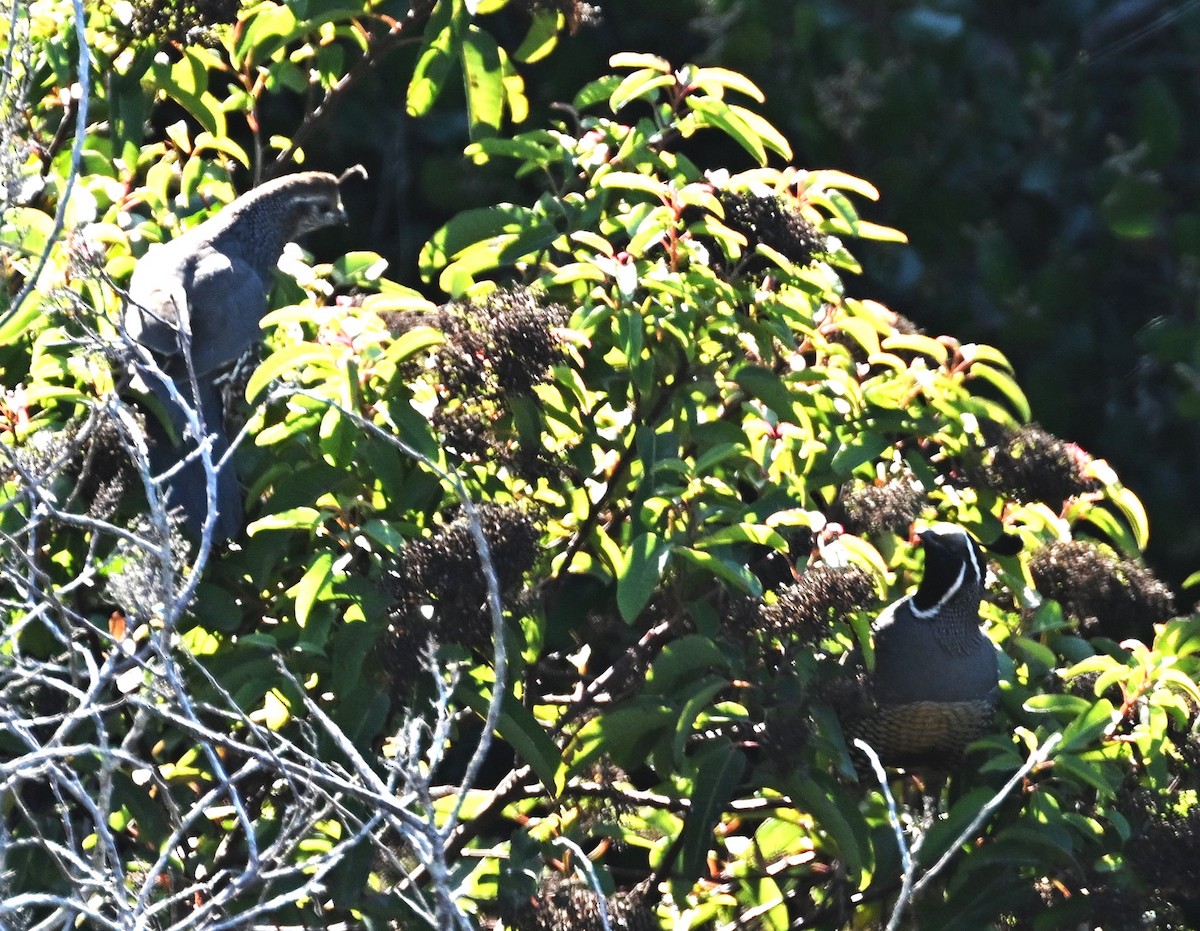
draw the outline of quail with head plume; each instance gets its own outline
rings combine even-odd
[[[870,744],[885,765],[906,768],[950,769],[960,758],[967,744],[983,736],[992,726],[999,696],[996,647],[980,628],[979,608],[984,589],[986,562],[979,544],[959,526],[939,523],[919,534],[925,554],[925,570],[917,591],[884,608],[874,625],[875,668],[869,679],[870,705],[842,714],[847,736],[860,738]]]
[[[167,479],[165,492],[168,509],[181,508],[190,532],[198,537],[210,510],[204,472],[195,454],[199,446],[182,408],[173,400],[164,376],[172,382],[187,405],[197,412],[215,464],[229,447],[223,429],[224,410],[215,377],[234,362],[260,337],[259,322],[267,310],[273,270],[287,243],[310,231],[347,221],[336,176],[323,172],[304,172],[269,181],[234,200],[227,208],[172,241],[152,247],[135,267],[123,320],[127,336],[150,352],[162,374],[135,362],[133,388],[154,395],[166,424],[148,416],[152,468],[158,476],[191,457]],[[214,540],[231,539],[241,529],[243,506],[232,463],[224,462],[217,472]]]

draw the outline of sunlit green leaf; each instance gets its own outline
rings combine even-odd
[[[333,553],[328,551],[319,554],[310,565],[298,584],[295,593],[295,616],[297,624],[302,628],[306,625],[309,614],[315,602],[328,587],[332,577]]]
[[[462,38],[461,52],[468,110],[472,139],[494,134],[500,128],[504,114],[505,90],[501,65],[500,49],[493,37],[475,25],[470,25]]]
[[[427,114],[441,94],[451,68],[455,61],[454,48],[456,33],[455,15],[462,0],[443,0],[434,6],[432,14],[426,25],[422,39],[422,46],[407,89],[406,110],[410,116],[419,117]]]

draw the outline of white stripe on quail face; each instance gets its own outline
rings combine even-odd
[[[942,597],[931,607],[927,609],[918,608],[910,597],[909,606],[914,616],[921,619],[929,619],[937,614],[956,596],[963,585],[968,565],[964,563],[961,567],[958,576]]]
[[[980,549],[967,537],[966,542],[971,558],[971,561],[974,567],[976,581],[982,584],[986,576],[987,568]]]

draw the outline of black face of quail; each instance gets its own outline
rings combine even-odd
[[[328,184],[299,196],[295,199],[293,207],[293,228],[296,236],[329,226],[346,224],[348,218],[341,201],[336,182],[331,181]]]
[[[925,564],[921,582],[912,599],[913,613],[920,617],[930,615],[952,600],[960,593],[982,585],[986,574],[986,560],[980,547],[965,531],[953,525],[937,525],[918,534],[925,552]]]

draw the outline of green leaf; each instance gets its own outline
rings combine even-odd
[[[390,362],[395,364],[412,357],[433,346],[439,345],[445,342],[445,334],[439,330],[429,326],[416,326],[395,338],[388,347],[385,353],[385,358]]]
[[[880,195],[878,189],[868,181],[835,169],[823,169],[809,172],[806,177],[807,183],[804,190],[818,190],[823,191],[833,189],[850,191],[873,201],[877,201]]]
[[[688,96],[685,102],[700,118],[700,123],[719,129],[724,132],[745,149],[759,165],[765,166],[767,162],[765,142],[756,130],[732,107],[723,101],[710,97]]]
[[[883,242],[906,243],[910,240],[905,233],[898,229],[859,219],[855,224],[855,234],[857,238]]]
[[[837,477],[848,477],[861,466],[877,460],[892,444],[888,438],[877,433],[864,431],[853,435],[849,441],[837,448],[831,463],[831,470]]]
[[[762,91],[748,78],[737,72],[719,67],[705,67],[697,70],[692,77],[691,84],[703,90],[711,96],[719,96],[721,90],[726,88],[738,91],[760,103],[766,101]]]
[[[331,271],[334,282],[341,286],[355,285],[365,287],[376,285],[388,266],[388,262],[376,253],[369,251],[354,251],[341,256],[332,263]]]
[[[407,90],[406,111],[410,117],[418,117],[426,115],[441,94],[454,59],[453,50],[455,34],[455,13],[459,11],[461,0],[443,0],[435,4],[430,18],[426,24],[422,39],[422,47]]]
[[[420,253],[419,268],[424,279],[430,281],[435,273],[468,248],[503,234],[514,236],[534,225],[544,222],[543,218],[530,208],[504,203],[491,207],[472,209],[458,214],[432,236]]]
[[[853,803],[853,796],[844,790],[827,774],[811,771],[803,775],[793,774],[783,783],[783,787],[796,807],[811,814],[822,831],[832,839],[843,859],[852,884],[857,885],[872,866],[870,836],[865,820]]]
[[[151,89],[161,91],[179,104],[209,132],[215,137],[224,137],[227,133],[225,116],[219,101],[208,90],[208,76],[204,63],[192,49],[185,49],[183,57],[175,63],[155,62],[146,76],[152,81]]]
[[[765,147],[773,151],[784,159],[790,161],[793,155],[791,147],[785,136],[768,121],[758,113],[738,105],[731,105],[731,112],[738,117],[750,130],[756,134]],[[863,236],[862,229],[865,224],[860,223],[859,235]],[[908,241],[900,234],[902,238],[897,241]],[[886,228],[877,227],[881,230]]]
[[[690,805],[681,835],[678,875],[690,890],[692,882],[702,876],[709,851],[713,845],[713,833],[747,767],[746,757],[730,745],[718,744],[700,753],[695,760],[695,769],[690,796]]]
[[[671,546],[653,533],[648,532],[637,535],[624,555],[624,563],[618,578],[617,595],[618,609],[626,623],[633,623],[657,588],[669,560]]]
[[[685,761],[685,752],[688,742],[692,736],[695,721],[704,711],[710,707],[715,697],[730,686],[728,680],[722,677],[710,675],[690,685],[685,693],[677,698],[687,697],[675,723],[675,729],[672,745],[673,757],[677,766],[682,767]]]
[[[1024,703],[1023,707],[1027,710],[1038,712],[1047,712],[1063,716],[1065,718],[1073,718],[1091,708],[1092,702],[1081,696],[1063,693],[1047,694],[1031,695]]]
[[[519,170],[519,175],[531,169],[548,167],[561,159],[561,152],[555,139],[547,134],[539,133],[525,133],[512,139],[496,138],[484,139],[467,146],[463,153],[475,164],[486,164],[494,158],[503,157],[518,159],[524,163]]]
[[[548,9],[536,9],[529,30],[512,56],[518,61],[528,64],[536,63],[549,55],[557,45],[559,33],[564,25],[564,17],[560,11]]]
[[[235,62],[240,66],[246,68],[265,61],[277,50],[302,31],[300,23],[290,5],[276,4],[260,4],[255,7],[252,15],[245,20],[234,49]]]
[[[1160,180],[1142,175],[1123,175],[1117,179],[1113,186],[1101,201],[1100,212],[1112,233],[1121,238],[1136,240],[1147,239],[1157,234],[1160,224],[1159,213],[1168,201]]]
[[[669,186],[663,181],[655,177],[639,173],[623,171],[610,171],[599,177],[598,186],[605,189],[616,188],[647,193],[657,198],[665,198]]]
[[[675,553],[713,575],[730,583],[735,589],[753,597],[760,597],[764,591],[761,582],[741,561],[724,558],[709,552],[688,547],[677,547]]]
[[[670,64],[666,59],[647,53],[620,52],[611,56],[609,60],[610,67],[617,68],[628,68],[647,69],[664,73],[671,73],[672,69]]]
[[[734,380],[747,394],[760,400],[773,410],[777,416],[790,422],[796,422],[795,402],[791,392],[779,375],[763,367],[754,365],[744,365],[734,374]]]
[[[702,548],[731,544],[744,543],[760,546],[766,546],[783,553],[788,552],[788,544],[782,536],[770,527],[764,524],[740,523],[724,527],[696,541],[695,547]]]
[[[1154,649],[1162,654],[1179,658],[1188,657],[1200,652],[1200,625],[1195,618],[1176,618],[1166,623],[1154,641]]]
[[[501,126],[506,99],[500,51],[494,37],[472,24],[464,35],[461,50],[471,139],[494,135]]]
[[[619,75],[607,75],[585,85],[574,97],[572,104],[576,109],[582,110],[601,102],[609,100],[623,81]]]
[[[654,69],[641,69],[626,77],[613,91],[609,99],[609,106],[615,114],[632,100],[642,98],[649,99],[656,88],[672,86],[676,83],[672,74],[664,74]]]
[[[1144,550],[1149,542],[1149,521],[1142,503],[1132,491],[1121,485],[1112,485],[1106,489],[1108,498],[1117,506],[1125,517],[1139,551]]]
[[[1080,783],[1091,786],[1106,797],[1112,797],[1120,783],[1120,774],[1117,768],[1102,761],[1086,760],[1075,754],[1061,753],[1055,757],[1054,764],[1056,775],[1064,773],[1070,776]]]
[[[1138,539],[1130,529],[1128,525],[1102,504],[1085,502],[1085,507],[1081,510],[1080,516],[1097,529],[1123,553],[1130,557],[1136,557],[1140,552]]]
[[[1120,719],[1120,715],[1108,699],[1100,698],[1091,707],[1072,722],[1063,732],[1063,739],[1055,755],[1085,748],[1101,736]]]
[[[328,589],[332,575],[332,570],[334,559],[332,552],[323,552],[318,555],[297,584],[295,592],[295,617],[299,627],[304,628],[313,605],[319,596]]]
[[[543,220],[517,233],[500,235],[466,249],[444,269],[438,280],[440,288],[456,298],[466,292],[482,273],[527,261],[549,247],[561,235],[549,220]]]
[[[730,657],[712,640],[699,634],[688,634],[666,646],[652,664],[646,674],[646,694],[669,695],[682,683],[694,677],[697,673],[717,669],[728,669]]]
[[[678,709],[660,699],[647,696],[639,696],[622,706],[590,720],[581,727],[563,753],[564,772],[556,777],[556,781],[577,774],[602,755],[610,755],[615,763],[625,769],[635,769],[644,763],[649,751],[660,738],[672,728]]]
[[[993,385],[1009,401],[1020,420],[1027,421],[1031,418],[1031,411],[1029,403],[1014,377],[1010,373],[982,363],[977,362],[971,365],[969,372],[972,377],[981,378]]]
[[[333,347],[309,343],[301,343],[288,346],[273,353],[261,363],[251,376],[246,385],[246,401],[252,405],[261,393],[276,379],[288,373],[296,373],[303,367],[314,365],[332,374],[339,370],[336,357],[337,350]]]
[[[528,763],[539,780],[551,795],[557,797],[564,783],[565,775],[562,769],[560,752],[544,727],[525,706],[510,693],[506,693],[502,700],[501,713],[497,726],[497,733],[517,754],[524,762]],[[463,688],[461,692],[464,702],[482,718],[486,718],[491,695],[479,693],[469,688]]]
[[[269,530],[294,530],[299,529],[312,530],[323,521],[325,516],[323,512],[316,508],[304,506],[291,509],[266,516],[255,521],[247,528],[248,535],[253,536],[258,533]]]

